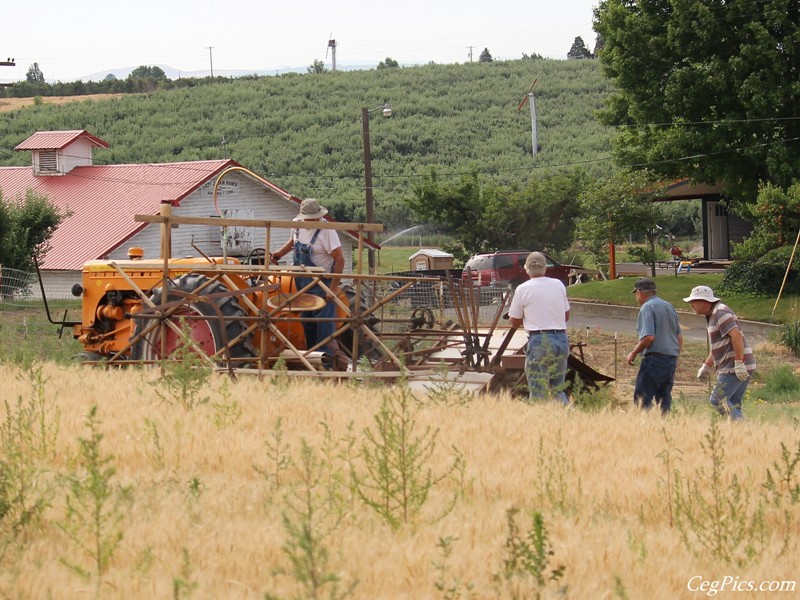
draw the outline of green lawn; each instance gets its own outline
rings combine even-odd
[[[782,296],[773,314],[776,296],[731,295],[723,294],[722,299],[733,308],[737,315],[743,319],[775,323],[782,323],[800,319],[800,296]],[[607,281],[596,281],[568,288],[568,294],[571,299],[593,301],[604,303],[636,306],[636,300],[631,292],[635,277]],[[671,302],[680,310],[691,310],[682,299],[689,295],[691,288],[698,285],[707,285],[716,291],[722,278],[722,274],[692,274],[664,275],[656,277],[659,296]],[[410,270],[409,257],[420,249],[419,247],[402,247],[386,246],[379,252],[376,261],[378,274]]]
[[[774,296],[728,295],[720,294],[721,299],[733,308],[739,318],[774,323],[781,323],[800,319],[800,296],[782,296],[773,315],[773,310],[776,300]],[[568,288],[568,297],[575,300],[585,300],[605,303],[637,306],[632,289],[635,278],[631,278],[603,281],[596,281]],[[680,309],[686,310],[690,308],[682,299],[688,296],[693,286],[706,285],[716,291],[722,278],[722,274],[687,274],[683,275],[670,275],[655,277],[659,295]]]
[[[421,249],[420,247],[392,246],[385,246],[376,255],[376,272],[380,275],[395,272],[406,271],[410,270],[409,257]],[[357,268],[356,259],[356,254],[354,251],[354,265],[353,269],[355,272]],[[367,262],[367,256],[365,251],[364,256],[364,261]]]

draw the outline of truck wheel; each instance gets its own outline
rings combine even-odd
[[[238,318],[248,315],[235,296],[188,302],[172,313],[170,320],[179,325],[182,317],[209,317],[208,319],[186,318],[182,327],[188,329],[188,334],[193,341],[206,355],[211,356],[224,347],[225,343],[235,339],[247,328],[246,323]],[[133,360],[157,361],[170,356],[181,347],[181,336],[169,327],[166,331],[166,354],[162,357],[159,327],[155,328],[135,344],[132,353]],[[184,299],[186,297],[173,291],[192,293],[207,282],[208,278],[202,275],[189,273],[178,278],[176,282],[169,286],[168,302]],[[230,358],[234,361],[234,366],[241,366],[257,355],[249,336],[237,342],[229,348]],[[229,291],[221,282],[216,282],[203,288],[201,296]],[[136,319],[133,331],[134,336],[149,323],[149,319]],[[156,304],[161,303],[161,288],[156,288],[149,298]],[[228,354],[223,352],[217,359],[224,362]],[[224,335],[219,313],[224,317]]]

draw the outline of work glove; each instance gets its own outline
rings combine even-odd
[[[697,373],[697,380],[703,380],[708,378],[710,373],[711,369],[706,363],[703,363],[699,369]]]
[[[741,381],[746,381],[749,377],[749,375],[746,367],[744,361],[736,360],[734,369],[736,377]]]

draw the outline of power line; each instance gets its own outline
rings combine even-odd
[[[800,116],[791,116],[789,117],[775,117],[736,119],[709,120],[705,121],[669,122],[663,122],[632,124],[627,124],[613,125],[609,127],[625,129],[628,128],[651,127],[677,127],[695,125],[739,124],[774,121],[791,121],[800,120]]]

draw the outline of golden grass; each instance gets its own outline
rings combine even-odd
[[[531,527],[530,511],[542,513],[554,552],[549,565],[566,567],[561,581],[547,585],[543,597],[556,597],[562,585],[568,598],[672,598],[696,596],[687,590],[688,579],[699,574],[708,581],[728,576],[757,580],[792,580],[800,569],[797,535],[799,506],[786,506],[794,520],[787,550],[779,554],[780,540],[787,533],[779,521],[771,523],[773,540],[759,557],[743,568],[718,562],[707,553],[695,556],[683,543],[671,520],[665,482],[671,478],[660,457],[669,437],[679,473],[709,489],[696,473],[712,466],[701,445],[711,425],[707,410],[666,418],[625,408],[589,414],[548,405],[531,406],[504,396],[484,396],[454,407],[423,403],[417,416],[418,431],[427,426],[440,429],[430,467],[438,473],[452,462],[454,446],[464,455],[464,481],[448,480],[433,489],[418,521],[395,532],[345,488],[342,522],[324,542],[330,552],[330,570],[340,574],[344,582],[357,581],[352,599],[420,599],[445,597],[435,586],[443,556],[436,543],[442,538],[454,537],[445,583],[458,588],[461,598],[512,598],[511,591],[492,582],[502,569],[507,531],[506,512],[512,505],[523,509],[518,518],[523,535]],[[277,488],[253,468],[269,469],[268,445],[279,417],[292,460],[299,463],[301,438],[317,451],[324,447],[324,423],[340,451],[351,432],[361,443],[365,427],[372,427],[386,390],[302,381],[286,386],[244,377],[225,392],[222,378],[212,380],[206,392],[212,401],[189,411],[161,400],[152,384],[158,371],[68,368],[44,365],[47,401],[61,412],[56,455],[47,467],[56,492],[41,528],[30,528],[18,554],[7,551],[0,569],[0,593],[3,597],[69,599],[94,596],[94,585],[80,579],[60,562],[61,557],[89,566],[81,552],[53,524],[64,517],[66,491],[58,476],[78,470],[78,439],[89,435],[84,422],[92,404],[98,407],[103,452],[114,456],[115,482],[133,486],[134,500],[121,525],[124,535],[99,595],[104,598],[173,598],[173,579],[185,577],[197,587],[180,597],[262,599],[267,592],[286,599],[301,594],[297,579],[275,571],[292,569],[282,546],[288,539],[280,517],[286,510],[285,493],[299,480],[297,470],[286,470]],[[797,450],[797,424],[720,423],[725,442],[725,477],[736,474],[756,501],[768,467],[780,458],[781,444]],[[31,378],[7,364],[0,367],[6,400],[31,397]],[[219,406],[235,402],[242,412],[236,421],[219,426]],[[454,509],[441,520],[434,520],[454,491],[464,491]],[[519,598],[534,598],[535,586],[522,586]],[[331,459],[328,474],[345,467],[342,461]],[[181,562],[186,551],[190,570]]]
[[[126,94],[116,93],[114,94],[92,94],[77,96],[38,96],[42,104],[56,104],[58,105],[73,102],[78,102],[119,98]],[[25,98],[0,98],[0,112],[12,111],[34,105],[36,101],[32,96]]]

